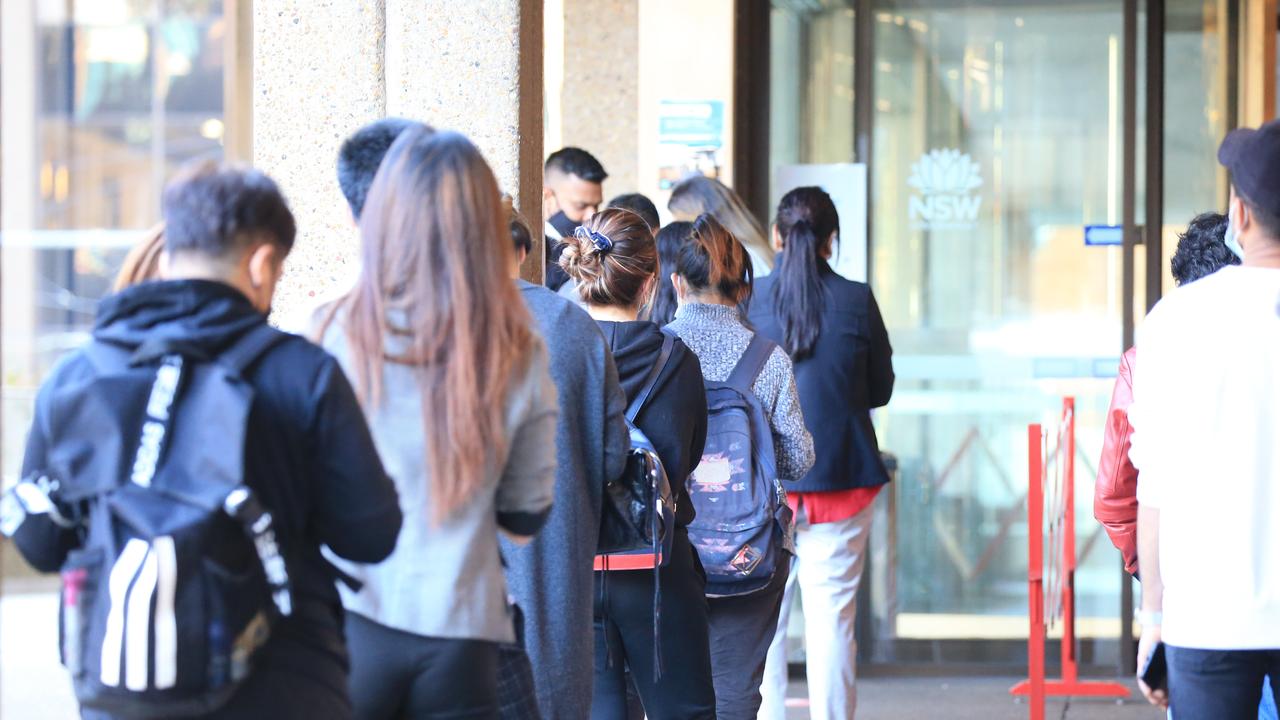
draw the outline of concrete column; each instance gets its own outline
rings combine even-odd
[[[337,184],[335,160],[341,141],[360,126],[384,115],[384,3],[380,0],[317,2],[310,0],[270,0],[253,3],[253,163],[279,182],[297,218],[299,234],[275,303],[281,317],[340,291],[353,275],[358,261],[359,237]]]
[[[1276,34],[1277,0],[1245,0],[1238,9],[1240,24],[1239,107],[1238,124],[1244,127],[1256,127],[1276,117],[1276,65],[1277,49]]]
[[[534,227],[535,245],[523,271],[526,278],[539,282],[542,278],[541,215],[543,104],[542,40],[543,0],[470,0],[464,4],[453,0],[386,0],[386,81],[388,114],[422,119],[438,128],[462,131],[476,143],[495,172],[503,191],[510,194]]]
[[[597,157],[610,175],[605,184],[605,201],[617,194],[638,191],[639,133],[639,0],[563,0],[563,83],[560,90],[561,144],[582,147]],[[548,153],[559,148],[547,147]]]
[[[354,276],[360,241],[336,182],[335,161],[340,142],[362,124],[387,115],[404,116],[465,133],[481,148],[503,187],[535,222],[540,220],[542,140],[541,0],[477,0],[461,3],[444,0],[364,0],[360,2],[314,2],[310,0],[271,0],[254,3],[253,155],[256,164],[279,181],[299,220],[299,238],[276,304],[282,316],[338,292]],[[542,251],[537,248],[525,273],[540,279]]]

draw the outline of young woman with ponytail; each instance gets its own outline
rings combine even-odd
[[[677,300],[670,276],[670,270],[675,267],[680,248],[690,239],[692,232],[692,222],[675,221],[659,229],[655,235],[660,266],[663,270],[659,275],[653,299],[645,310],[645,319],[655,323],[660,326],[665,326],[674,319],[677,306]]]
[[[756,334],[742,323],[739,307],[751,297],[753,278],[752,262],[744,246],[710,215],[703,214],[693,221],[689,239],[679,249],[672,279],[678,302],[675,318],[668,327],[698,356],[705,381],[725,383]],[[761,702],[760,687],[763,677],[766,655],[775,633],[789,566],[789,555],[785,550],[769,585],[749,595],[709,598],[711,651],[718,719],[723,720],[750,720],[756,718]],[[751,388],[767,417],[775,451],[777,478],[787,482],[803,477],[814,463],[813,444],[799,403],[791,361],[783,349],[775,347]]]
[[[595,720],[625,720],[628,716],[626,671],[628,667],[647,716],[653,720],[715,719],[716,706],[711,671],[704,573],[685,529],[694,516],[684,483],[702,456],[707,431],[708,413],[698,358],[680,341],[668,336],[655,323],[638,319],[641,308],[651,302],[659,274],[659,259],[651,229],[640,216],[628,210],[608,208],[591,217],[568,239],[560,260],[561,267],[574,279],[587,312],[597,321],[612,353],[628,405],[645,390],[656,371],[653,387],[633,421],[654,445],[670,481],[677,506],[671,559],[660,569],[661,606],[654,608],[655,580],[652,568],[595,572],[595,689],[590,716]],[[661,675],[655,672],[655,649],[659,652]]]
[[[345,607],[353,702],[356,718],[441,717],[496,718],[498,644],[515,642],[498,544],[499,529],[522,539],[536,534],[550,510],[555,473],[556,398],[545,351],[509,273],[513,249],[495,177],[475,146],[460,134],[417,127],[402,131],[379,167],[360,218],[364,260],[356,286],[325,312],[317,334],[353,379],[377,446],[398,491],[404,520],[394,553],[377,565],[341,564],[362,586],[358,589],[340,586]]]
[[[874,498],[889,478],[882,462],[869,411],[888,403],[893,387],[892,351],[884,324],[869,286],[839,277],[827,263],[839,233],[839,217],[830,196],[818,187],[801,187],[786,194],[779,203],[773,241],[780,253],[774,274],[759,281],[748,315],[758,331],[782,345],[793,358],[801,407],[813,433],[816,465],[793,486],[788,498],[796,517],[796,555],[777,632],[768,656],[761,718],[783,720],[787,676],[785,630],[793,596],[798,586],[804,605],[810,710],[814,718],[853,718],[856,707],[855,601],[864,565]]]

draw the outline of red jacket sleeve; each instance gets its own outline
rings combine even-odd
[[[1094,516],[1103,525],[1113,544],[1121,551],[1127,572],[1137,574],[1137,517],[1138,505],[1136,497],[1138,474],[1129,457],[1132,429],[1128,417],[1128,410],[1133,401],[1132,376],[1137,349],[1130,349],[1122,358],[1107,419],[1104,440],[1095,489]]]

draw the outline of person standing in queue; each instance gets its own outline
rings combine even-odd
[[[578,226],[590,219],[603,202],[603,182],[609,176],[601,164],[591,153],[576,147],[565,147],[551,154],[544,163],[543,208],[546,259],[544,284],[553,291],[559,291],[568,279],[558,262],[560,254]]]
[[[751,297],[753,276],[750,257],[742,244],[710,215],[700,215],[692,224],[690,240],[680,248],[672,280],[679,304],[674,321],[668,326],[698,356],[705,382],[726,383],[757,335],[742,323],[739,307]],[[709,598],[711,650],[718,716],[721,720],[755,719],[761,703],[760,691],[767,653],[775,634],[789,567],[788,527],[781,534],[780,559],[768,584],[750,594]],[[776,480],[793,481],[804,477],[814,463],[814,446],[802,412],[790,358],[780,347],[774,347],[750,387],[763,412],[773,444]]]
[[[596,320],[613,355],[628,404],[644,392],[656,368],[658,375],[634,422],[656,447],[670,481],[676,505],[676,528],[669,561],[661,569],[661,608],[654,608],[654,575],[651,569],[596,571],[595,645],[595,688],[591,717],[601,720],[624,720],[627,716],[626,669],[630,672],[648,717],[654,720],[716,718],[708,633],[708,605],[704,593],[705,575],[685,529],[694,516],[683,485],[702,454],[707,428],[707,408],[698,358],[680,341],[664,333],[657,324],[636,319],[654,291],[660,266],[651,229],[642,217],[625,209],[605,209],[588,220],[569,241],[560,259],[563,269],[577,282],[588,313]],[[662,675],[655,674],[655,622],[659,623]],[[671,345],[664,358],[664,342]]]
[[[504,540],[502,548],[510,591],[524,618],[523,643],[531,665],[540,720],[582,720],[588,716],[594,685],[594,584],[593,561],[600,532],[604,487],[623,472],[630,443],[625,417],[626,401],[608,345],[598,325],[578,305],[539,285],[519,279],[519,264],[534,248],[531,229],[513,208],[508,208],[509,230],[516,256],[509,272],[546,345],[560,410],[555,437],[556,469],[555,498],[551,514],[536,539],[523,545]],[[503,716],[527,720],[533,713],[510,712]]]
[[[773,269],[773,255],[763,227],[736,192],[718,180],[701,175],[692,175],[678,183],[672,190],[667,206],[674,220],[691,222],[702,214],[709,214],[742,245],[750,256],[754,278],[766,277]]]
[[[364,257],[357,287],[330,308],[319,332],[325,346],[353,377],[379,450],[399,492],[405,520],[394,553],[379,565],[342,564],[362,586],[359,592],[343,588],[352,668],[351,690],[357,718],[496,718],[498,644],[515,642],[498,547],[499,530],[524,539],[536,534],[550,511],[555,471],[556,400],[545,349],[508,274],[512,253],[496,179],[474,145],[460,134],[413,127],[400,134],[378,170],[361,217]]]
[[[803,603],[810,718],[829,720],[853,719],[856,709],[856,602],[865,560],[874,499],[890,478],[882,461],[869,410],[888,404],[893,390],[892,347],[870,286],[838,276],[828,263],[840,231],[837,210],[830,196],[819,187],[801,187],[786,193],[779,205],[772,237],[779,254],[773,274],[757,282],[748,317],[757,330],[783,347],[793,359],[801,406],[814,438],[815,466],[789,489],[788,500],[796,518],[796,553],[766,671],[761,718],[784,720],[787,679],[786,626],[797,590]]]
[[[656,231],[655,238],[659,256],[659,261],[662,268],[674,268],[679,249],[689,240],[692,234],[692,222],[675,221]],[[645,318],[662,326],[669,324],[674,318],[677,306],[677,300],[671,278],[663,273],[659,280],[653,299],[645,311]]]

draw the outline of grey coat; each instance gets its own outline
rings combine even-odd
[[[630,443],[624,418],[626,401],[607,344],[596,322],[570,301],[541,286],[519,281],[521,293],[545,340],[550,359],[551,376],[557,388],[560,411],[556,433],[556,479],[551,516],[537,537],[524,547],[503,541],[510,590],[525,615],[525,644],[533,669],[540,707],[544,720],[589,718],[594,672],[593,605],[593,558],[598,538],[603,488],[607,481],[621,475]]]

